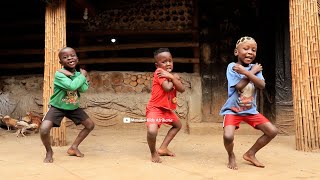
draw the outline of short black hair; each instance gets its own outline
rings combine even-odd
[[[65,50],[66,49],[71,49],[75,50],[73,48],[66,46],[68,47],[64,47],[59,50],[59,53]]]
[[[71,49],[75,51],[73,48],[69,47],[64,47],[60,49],[58,53],[59,58],[61,53],[61,52],[67,49]]]
[[[160,48],[155,51],[154,52],[154,57],[155,57],[159,54],[165,52],[169,52],[170,54],[170,50],[167,48]]]

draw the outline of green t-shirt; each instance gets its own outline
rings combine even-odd
[[[72,110],[77,109],[80,105],[80,93],[84,93],[89,87],[86,77],[79,72],[75,72],[73,76],[67,76],[62,73],[57,71],[55,74],[54,81],[54,90],[53,94],[50,99],[50,105],[54,106],[54,107],[66,110]]]

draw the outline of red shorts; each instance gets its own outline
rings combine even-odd
[[[263,114],[258,113],[258,114],[242,116],[230,114],[225,115],[224,118],[223,127],[230,125],[232,125],[236,126],[236,129],[238,129],[241,122],[243,121],[247,123],[253,127],[255,128],[258,125],[265,123],[270,122],[267,118],[262,115]]]
[[[172,125],[173,122],[177,122],[179,118],[177,116],[173,111],[167,109],[155,107],[151,107],[153,108],[147,108],[146,115],[147,120],[146,123],[147,127],[150,124],[158,124],[159,129],[160,127],[163,123],[167,124]]]

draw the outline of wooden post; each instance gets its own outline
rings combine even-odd
[[[43,113],[45,114],[48,110],[48,106],[50,98],[53,93],[53,83],[54,75],[57,69],[61,68],[58,58],[58,53],[61,48],[66,46],[66,0],[56,0],[56,3],[51,5],[48,4],[46,8],[45,19],[45,54],[44,73],[43,96]],[[61,123],[61,127],[57,128],[52,128],[50,133],[51,141],[52,146],[66,146],[66,131],[65,120]]]
[[[320,99],[320,54],[319,50],[320,48],[319,19],[317,3],[317,0],[290,0],[290,36],[291,58],[292,84],[293,95],[294,113],[296,132],[296,150],[309,151],[320,149],[320,127],[319,129],[320,121],[320,111],[319,107]]]
[[[199,42],[199,37],[198,32],[199,27],[198,17],[199,19],[198,4],[198,0],[192,0],[193,4],[194,13],[193,17],[192,26],[193,24],[193,29],[196,29],[197,31],[193,32],[193,41],[195,42]],[[198,58],[200,57],[199,46],[198,47],[194,47],[193,50],[194,58]],[[200,68],[199,64],[194,64],[193,67],[193,72],[196,73],[200,73]]]

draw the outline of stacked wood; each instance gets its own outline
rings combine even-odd
[[[66,0],[56,0],[57,4],[51,7],[49,3],[46,7],[45,22],[45,56],[44,71],[43,104],[44,104],[43,109],[43,114],[46,114],[50,98],[53,92],[53,82],[55,71],[62,67],[59,63],[58,57],[58,53],[60,49],[66,46]],[[66,146],[66,131],[65,120],[63,120],[60,128],[53,128],[50,133],[51,141],[52,146]]]
[[[88,72],[88,74],[90,78],[90,85],[88,91],[90,93],[99,93],[103,92],[120,93],[142,93],[146,92],[147,93],[151,92],[151,88],[153,77],[153,73],[151,72],[107,72],[91,71],[93,72]]]
[[[151,88],[153,77],[153,73],[151,72],[142,73],[132,72],[109,72],[105,73],[99,72],[89,72],[89,75],[91,80],[90,85],[89,92],[96,92],[98,93],[103,91],[104,92],[127,93],[140,93],[147,92],[147,93],[151,92]]]
[[[317,5],[317,0],[290,0],[290,31],[291,59],[292,79],[292,83],[294,107],[294,115],[296,131],[296,150],[308,151],[320,149],[320,102],[320,88],[319,90],[320,82],[320,45],[319,41],[320,37],[319,30],[320,26]]]
[[[112,73],[110,77],[111,81],[111,84],[117,86],[117,85],[121,85],[123,81],[123,74],[119,72],[115,72],[113,73]]]
[[[90,80],[90,87],[95,89],[97,93],[98,92],[103,92],[104,90],[104,86],[105,82],[106,84],[110,82],[107,82],[103,81],[103,80],[100,74],[96,72],[91,73],[89,74]],[[108,78],[107,80],[109,80]]]
[[[101,12],[94,17],[91,17],[86,21],[87,23],[86,29],[90,31],[94,31],[110,29],[172,29],[185,29],[192,28],[193,12],[193,7],[192,0],[184,0],[176,1],[170,0],[154,1],[140,0],[135,3],[131,3],[132,5],[123,8],[106,10]]]

